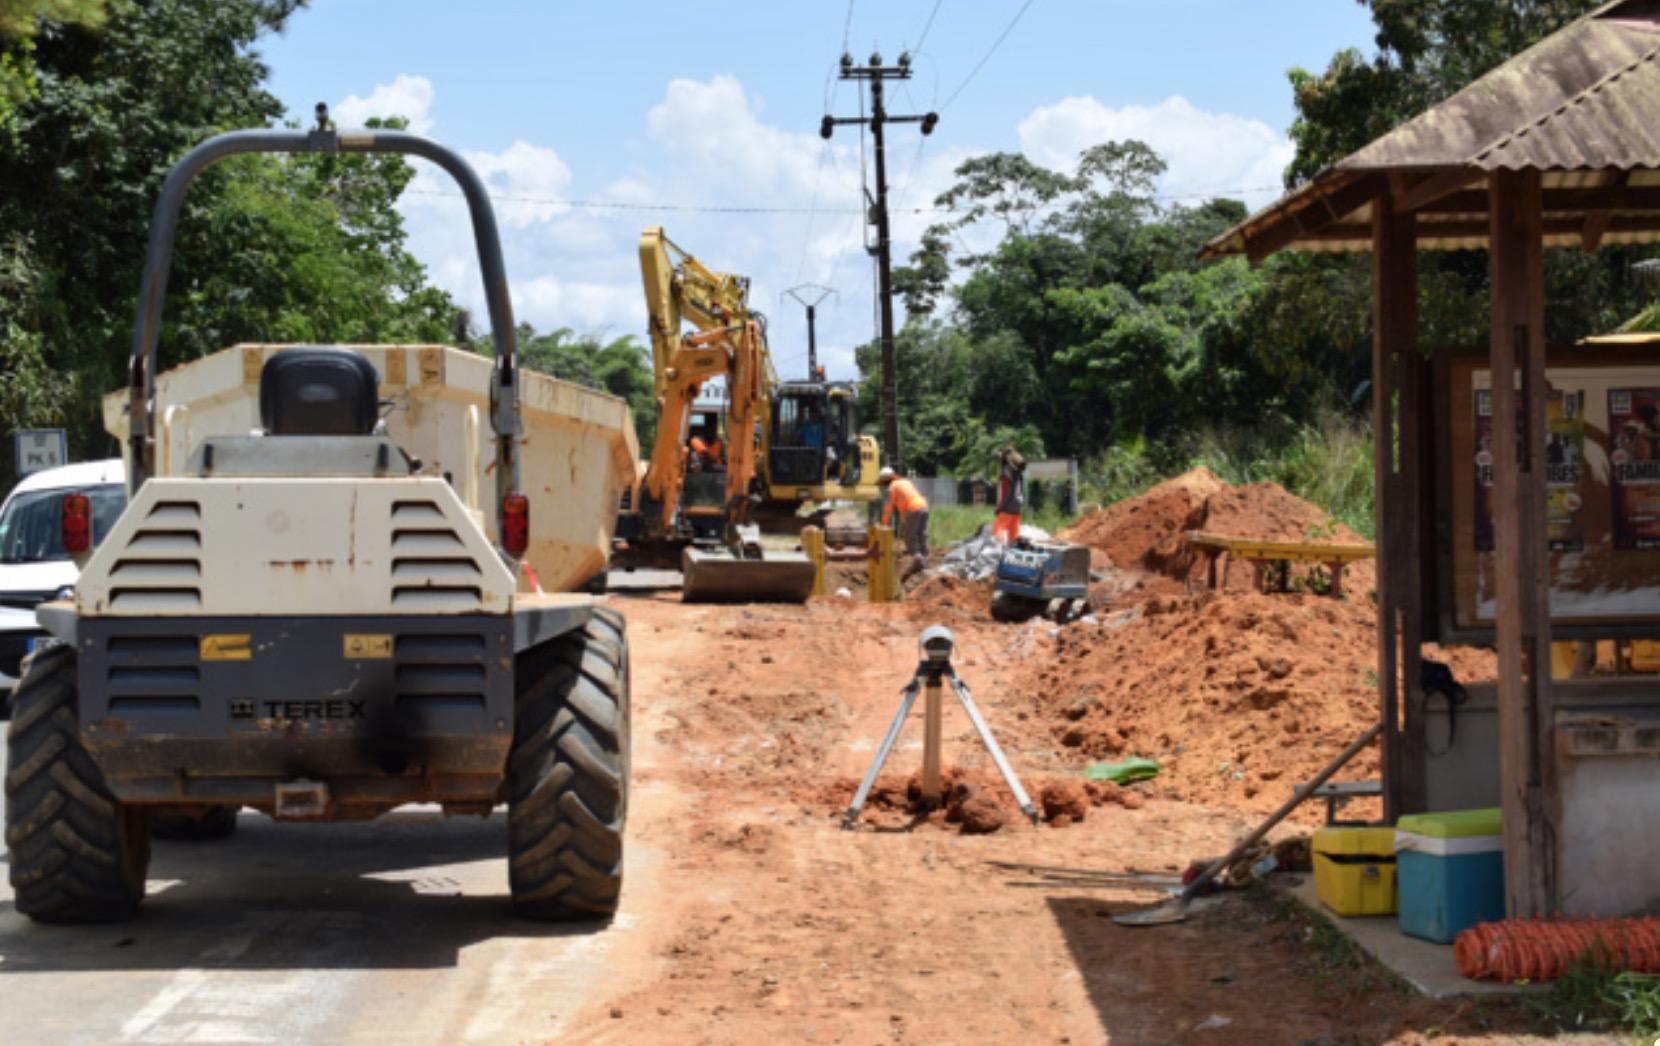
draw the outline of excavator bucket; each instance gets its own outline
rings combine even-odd
[[[804,553],[768,550],[761,558],[740,558],[726,549],[708,550],[685,548],[682,554],[682,600],[689,603],[805,603],[810,596],[815,576],[815,565]]]

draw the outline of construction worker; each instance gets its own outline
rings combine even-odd
[[[694,471],[711,471],[720,468],[723,447],[718,437],[713,431],[705,430],[702,435],[694,435],[689,442]]]
[[[926,567],[928,552],[928,536],[929,508],[926,500],[909,480],[899,477],[891,467],[883,467],[878,474],[878,482],[885,494],[882,525],[889,526],[896,511],[899,517],[898,532],[913,560],[912,568],[904,573],[909,574]]]
[[[1019,538],[1025,495],[1024,473],[1026,465],[1024,457],[1012,446],[1006,446],[1000,455],[1000,474],[998,495],[992,533],[994,538],[1006,545],[1014,543]]]

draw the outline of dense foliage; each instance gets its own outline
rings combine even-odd
[[[98,397],[123,382],[150,215],[167,170],[187,149],[217,131],[277,124],[284,108],[264,87],[268,72],[254,48],[262,34],[282,29],[302,0],[0,0],[0,249],[0,430],[41,425],[67,426],[76,457],[113,451],[101,428]],[[457,330],[458,309],[409,251],[397,201],[415,173],[399,156],[242,157],[209,169],[191,189],[179,229],[160,341],[164,367],[240,342],[445,342]],[[637,343],[574,337],[568,330],[542,336],[525,327],[527,365],[628,397],[638,412],[650,405],[650,376]]]
[[[1012,441],[1028,452],[1081,457],[1098,493],[1119,495],[1200,461],[1235,479],[1276,479],[1318,499],[1357,526],[1369,522],[1370,267],[1366,256],[1281,253],[1255,269],[1238,260],[1200,264],[1199,246],[1246,216],[1241,203],[1219,199],[1197,206],[1163,205],[1153,195],[1164,162],[1141,142],[1105,142],[1084,151],[1071,171],[1049,170],[1016,153],[974,157],[956,168],[956,183],[935,202],[952,210],[895,275],[910,316],[896,342],[905,464],[918,472],[986,473],[996,446]],[[1341,51],[1323,74],[1289,73],[1298,115],[1290,133],[1298,151],[1285,176],[1290,189],[1596,5],[1596,0],[1363,0],[1377,25],[1376,56]],[[1642,321],[1653,325],[1654,291],[1631,268],[1653,251],[1614,247],[1594,255],[1552,250],[1547,259],[1548,337],[1558,343],[1617,328],[1650,305]],[[1425,347],[1480,344],[1487,338],[1487,261],[1484,251],[1421,255],[1421,340]],[[858,353],[862,372],[875,376],[879,355],[872,344]],[[868,381],[865,411],[876,417],[876,381]],[[991,240],[992,248],[973,254],[963,245]]]

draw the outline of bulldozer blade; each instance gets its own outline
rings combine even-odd
[[[701,603],[806,603],[813,587],[815,566],[804,553],[767,551],[762,558],[750,559],[739,558],[724,550],[709,551],[687,548],[682,553],[682,601]]]

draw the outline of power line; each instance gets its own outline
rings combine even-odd
[[[605,211],[737,214],[795,214],[862,215],[867,212],[862,208],[798,207],[611,201],[489,193],[490,200],[500,203],[566,207],[573,209]],[[1173,194],[1157,194],[1147,198],[1156,202],[1173,202],[1182,200],[1230,198],[1284,190],[1280,184],[1254,187],[1221,189]],[[919,214],[944,214],[959,213],[967,209],[959,207],[917,206],[889,208],[894,213]],[[406,189],[403,195],[464,199],[459,191]]]
[[[848,0],[847,8],[844,23],[844,32],[842,44],[842,51],[846,53],[849,47],[851,24],[853,18],[854,4],[855,0]]]
[[[973,68],[968,75],[951,94],[940,108],[942,114],[969,84],[1006,39],[1035,0],[1026,0],[1014,17],[994,42],[991,47]]]
[[[910,49],[913,53],[920,50],[942,5],[943,0],[936,0],[917,41]]]

